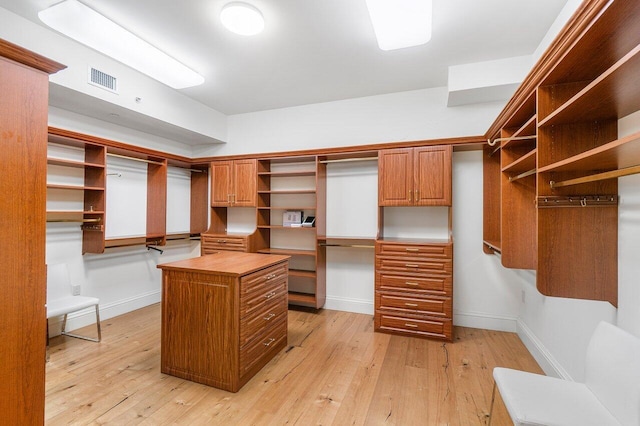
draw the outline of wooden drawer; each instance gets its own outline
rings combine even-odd
[[[277,323],[286,318],[287,314],[287,297],[279,297],[264,304],[261,309],[255,309],[252,313],[241,320],[240,325],[240,343],[241,347],[253,340],[272,324]]]
[[[273,351],[278,350],[286,344],[287,338],[287,322],[285,318],[279,322],[274,323],[257,336],[254,340],[249,343],[243,348],[240,349],[240,374],[242,375],[249,371],[254,365],[258,364]]]
[[[376,244],[376,254],[384,256],[405,257],[409,256],[414,257],[452,259],[452,243],[436,244],[416,244],[394,243],[379,243]]]
[[[405,313],[409,313],[440,317],[451,318],[452,314],[452,303],[451,298],[424,298],[395,295],[378,292],[376,294],[376,307],[382,310],[395,311],[400,314]]]
[[[243,318],[254,315],[258,311],[277,304],[284,300],[285,304],[287,300],[287,290],[286,279],[280,278],[279,280],[271,281],[269,287],[264,289],[260,292],[251,293],[250,295],[241,297],[240,304],[240,317]]]
[[[254,294],[263,293],[269,289],[272,289],[279,285],[284,281],[286,282],[288,275],[288,264],[287,262],[252,273],[241,278],[240,291],[241,297],[253,297]]]
[[[247,238],[248,237],[219,235],[209,235],[203,234],[201,237],[201,254],[209,254],[221,250],[246,252],[248,247]]]
[[[452,296],[452,280],[451,276],[441,275],[436,275],[425,277],[418,277],[398,275],[392,273],[376,272],[376,290],[385,291],[402,292],[406,292],[418,295],[427,295]]]
[[[445,319],[425,318],[421,319],[402,316],[391,315],[384,313],[379,313],[375,318],[375,330],[403,334],[444,339],[452,341],[452,324],[451,320]]]
[[[382,272],[394,272],[402,274],[418,275],[429,274],[441,274],[452,275],[452,260],[412,260],[398,259],[378,256],[376,259],[376,270]]]

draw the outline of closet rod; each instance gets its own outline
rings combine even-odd
[[[358,248],[370,248],[372,249],[376,247],[373,245],[353,244],[334,244],[320,243],[317,245],[324,247],[337,247]]]
[[[536,169],[532,169],[532,170],[527,171],[515,176],[511,177],[509,177],[509,182],[511,182],[527,177],[536,173]]]
[[[552,181],[549,182],[551,189],[556,188],[592,182],[614,178],[640,173],[640,165],[606,172],[604,172],[579,178],[570,179],[563,181],[558,182]]]
[[[537,138],[537,136],[535,135],[531,135],[529,136],[508,137],[502,138],[497,138],[492,141],[491,139],[487,139],[489,146],[494,146],[497,142],[508,141],[528,140]]]
[[[497,152],[501,150],[501,146],[499,144],[498,146],[493,149],[493,150],[489,155],[489,157],[491,157]]]
[[[118,154],[112,153],[107,153],[107,156],[117,157],[120,158],[129,159],[135,161],[143,162],[151,164],[161,165],[165,165],[165,163],[156,161],[150,160],[134,157]]]
[[[95,218],[91,219],[48,219],[47,222],[52,223],[61,223],[65,222],[74,223],[97,223],[101,222],[101,218]]]
[[[360,158],[350,158],[340,159],[330,160],[326,160],[318,161],[322,164],[333,163],[348,162],[369,161],[376,161],[379,159],[376,157],[362,157]]]

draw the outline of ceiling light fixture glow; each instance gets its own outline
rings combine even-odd
[[[39,12],[39,19],[51,28],[85,45],[94,49],[171,87],[178,89],[199,85],[204,82],[204,78],[200,75],[186,66],[97,12],[84,5],[76,0],[66,0]]]
[[[366,0],[366,2],[380,50],[392,50],[415,46],[427,43],[431,39],[432,25],[432,0]]]
[[[256,8],[248,4],[240,2],[232,2],[227,4],[223,7],[220,15],[220,19],[223,25],[229,30],[237,34],[248,36],[255,35],[263,31],[264,27],[264,19],[260,11]]]

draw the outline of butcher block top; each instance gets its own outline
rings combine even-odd
[[[263,269],[272,265],[288,260],[291,256],[252,253],[232,252],[221,251],[215,253],[189,259],[157,265],[157,267],[163,270],[184,271],[196,271],[202,273],[214,273],[219,275],[240,276]]]

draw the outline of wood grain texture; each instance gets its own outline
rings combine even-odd
[[[209,181],[208,168],[200,172],[191,173],[190,194],[190,234],[200,234],[205,232],[208,228],[208,179]]]
[[[253,253],[240,253],[221,251],[214,254],[167,263],[156,266],[163,270],[176,270],[189,272],[196,271],[203,273],[207,273],[237,277],[258,271],[279,262],[283,262],[289,259],[289,256],[275,255],[269,255]]]
[[[501,166],[501,151],[497,150],[493,147],[486,145],[483,150],[483,241],[488,242],[493,248],[501,249]],[[492,254],[495,250],[483,244],[483,251],[488,254]]]
[[[0,281],[0,310],[3,318],[0,330],[0,395],[0,411],[5,424],[42,424],[44,415],[44,370],[46,327],[46,281],[45,258],[47,143],[48,74],[0,57],[0,195],[0,255],[2,270]],[[0,49],[0,55],[7,52]]]
[[[418,206],[451,206],[452,202],[452,146],[434,146],[428,147],[414,148],[413,152],[414,162],[413,172],[414,174],[414,204]]]
[[[164,239],[166,235],[167,190],[167,164],[166,160],[160,160],[163,164],[161,165],[148,163],[147,168],[147,213],[146,230],[147,236],[156,236],[160,235]],[[159,161],[157,158],[155,161]]]
[[[66,68],[66,66],[64,65],[28,50],[0,38],[0,57],[6,58],[36,70],[49,74],[55,73]]]
[[[230,206],[234,188],[233,187],[233,161],[216,161],[211,163],[211,189],[210,202],[212,207],[223,207]]]
[[[383,150],[379,152],[378,167],[378,198],[380,206],[408,206],[413,205],[414,177],[413,169],[414,165],[412,148],[399,149]]]
[[[233,185],[234,191],[233,206],[252,207],[257,207],[257,159],[246,159],[244,160],[236,160],[233,164]]]
[[[65,424],[146,425],[159,424],[228,425],[320,424],[327,425],[486,425],[491,399],[492,369],[497,366],[542,372],[515,334],[456,327],[454,344],[373,332],[372,316],[327,310],[317,312],[289,311],[288,347],[280,352],[237,393],[231,393],[160,373],[160,305],[155,305],[103,322],[105,331],[101,345],[64,337],[52,338],[50,361],[47,365],[46,423],[53,426]],[[492,425],[499,426],[512,424],[498,396]]]

